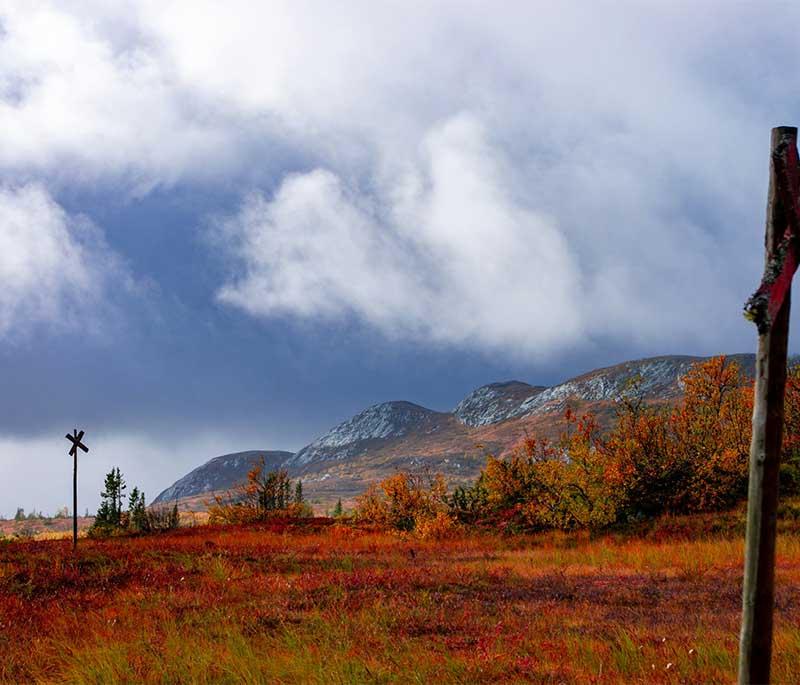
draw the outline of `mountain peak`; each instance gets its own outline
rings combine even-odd
[[[373,440],[380,440],[401,437],[425,424],[435,420],[439,413],[416,404],[405,401],[390,401],[372,406],[333,428],[326,434],[298,452],[291,460],[292,465],[301,465],[321,459],[325,459],[334,453],[337,460],[351,456],[359,451],[362,442]]]
[[[471,427],[476,427],[496,423],[518,415],[518,411],[523,402],[543,391],[545,387],[535,386],[514,380],[504,382],[492,383],[479,387],[464,398],[456,407],[453,412],[458,420]]]

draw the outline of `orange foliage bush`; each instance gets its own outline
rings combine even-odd
[[[600,446],[600,432],[596,419],[591,415],[577,417],[568,409],[566,416],[568,428],[557,443],[527,437],[512,456],[504,461],[490,456],[479,481],[486,510],[513,512],[518,521],[534,527],[574,528],[579,527],[600,527],[615,521],[619,503],[621,475],[618,466],[608,461],[607,456]]]
[[[377,485],[370,487],[366,493],[358,498],[355,511],[356,520],[405,531],[415,530],[423,536],[432,537],[442,537],[454,524],[448,512],[446,485],[442,475],[429,477],[401,472],[387,478]]]

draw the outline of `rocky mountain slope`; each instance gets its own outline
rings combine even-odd
[[[373,406],[333,428],[328,433],[302,449],[285,463],[290,467],[302,467],[314,462],[332,459],[341,460],[353,456],[359,452],[362,446],[375,441],[383,441],[405,437],[410,434],[432,434],[441,428],[441,422],[447,418],[450,414],[439,413],[409,402],[401,401],[392,401]]]
[[[451,483],[467,482],[476,477],[488,453],[504,455],[527,435],[555,437],[563,427],[563,414],[568,405],[579,411],[593,410],[606,424],[613,419],[616,400],[635,384],[645,399],[654,402],[673,402],[682,395],[682,378],[692,365],[703,358],[684,356],[666,356],[626,362],[590,372],[551,387],[534,386],[520,381],[493,383],[474,390],[450,412],[439,412],[405,401],[388,402],[371,407],[338,425],[296,453],[280,452],[249,452],[219,457],[196,469],[159,495],[156,502],[180,500],[228,488],[245,478],[255,455],[271,455],[267,462],[268,468],[285,467],[293,478],[301,478],[308,498],[322,507],[329,506],[339,497],[346,500],[364,491],[368,485],[398,470],[425,470],[444,474]],[[748,373],[752,373],[754,355],[731,355]]]
[[[467,426],[476,427],[499,422],[517,415],[522,404],[527,401],[532,399],[547,389],[543,386],[534,386],[518,381],[510,381],[501,383],[494,383],[480,387],[472,392],[455,407],[453,413],[457,419]]]
[[[233,453],[216,457],[191,471],[162,492],[153,500],[152,504],[164,504],[215,492],[223,492],[246,480],[247,472],[263,458],[266,469],[273,469],[282,465],[288,458],[292,457],[292,453],[284,451],[259,451]]]

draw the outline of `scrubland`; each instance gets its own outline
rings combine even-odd
[[[298,483],[293,498],[288,474],[254,467],[234,497],[216,497],[205,524],[185,513],[180,529],[150,524],[138,499],[123,513],[118,495],[109,498],[101,522],[73,553],[69,540],[0,540],[0,682],[153,683],[734,683],[740,618],[744,517],[752,395],[750,384],[735,364],[717,358],[700,363],[685,376],[681,400],[659,407],[642,402],[636,386],[618,402],[616,424],[604,432],[592,413],[577,414],[568,406],[565,432],[556,443],[529,437],[505,459],[490,457],[475,483],[450,490],[442,477],[399,472],[367,489],[347,519],[312,518]],[[788,685],[800,683],[800,365],[789,374],[782,455],[773,682]]]
[[[422,540],[409,535],[315,519],[232,526],[200,526],[149,536],[83,540],[74,555],[69,541],[17,541],[0,543],[0,682],[163,683],[729,683],[734,681],[740,606],[742,556],[741,509],[731,513],[658,520],[641,528],[592,536],[588,532],[511,535],[457,528],[444,540]],[[800,674],[800,524],[783,519],[778,548],[774,683],[796,683]]]

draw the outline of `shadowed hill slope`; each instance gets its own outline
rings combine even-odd
[[[162,492],[153,500],[152,504],[162,504],[210,493],[228,490],[245,480],[247,472],[263,458],[266,469],[277,468],[292,456],[292,452],[253,450],[223,455],[212,459],[191,471]]]

